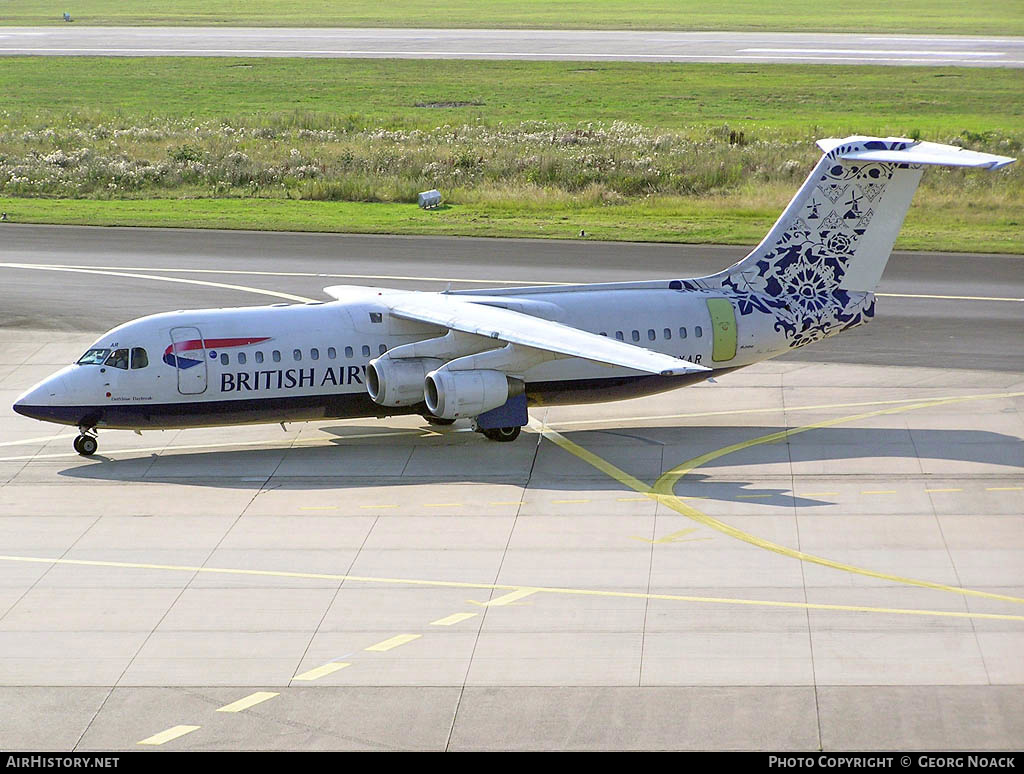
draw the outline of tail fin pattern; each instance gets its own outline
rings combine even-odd
[[[896,138],[849,137],[843,140],[822,140],[818,144],[826,152],[763,241],[744,259],[719,274],[695,280],[682,280],[682,287],[691,290],[712,289],[725,290],[734,298],[741,314],[774,313],[776,329],[784,333],[791,347],[797,347],[865,322],[874,315],[874,289],[877,285],[922,174],[922,164],[999,168],[1013,159],[966,151],[957,148]]]

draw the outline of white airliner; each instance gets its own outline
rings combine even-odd
[[[1015,159],[910,139],[854,137],[818,141],[824,155],[763,241],[744,259],[719,273],[701,278],[434,293],[354,286],[326,287],[333,302],[168,312],[130,321],[101,336],[80,359],[20,395],[14,411],[41,420],[79,427],[73,448],[86,457],[97,452],[97,428],[154,429],[416,414],[437,425],[470,418],[474,429],[496,441],[513,441],[528,420],[527,407],[606,401],[640,396],[694,384],[866,323],[874,315],[875,290],[926,164],[1000,169]]]

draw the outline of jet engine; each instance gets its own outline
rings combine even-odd
[[[526,388],[523,381],[496,370],[477,370],[455,371],[440,369],[426,375],[423,394],[428,409],[436,416],[448,419],[473,417],[504,405],[509,398],[522,394]]]
[[[392,358],[385,355],[369,362],[367,369],[367,391],[372,400],[381,405],[390,406],[407,406],[422,402],[424,397],[424,381],[427,374],[443,365],[443,360],[431,358]]]

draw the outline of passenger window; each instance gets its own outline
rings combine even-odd
[[[654,329],[649,329],[648,332],[648,337],[649,341],[655,341],[656,337],[656,333]]]
[[[684,339],[687,338],[687,329],[684,327],[680,327],[679,330],[679,334],[680,338]]]
[[[371,323],[382,323],[382,313],[376,312],[369,312],[369,318]]]
[[[345,357],[347,358],[351,358],[354,356],[354,352],[352,347],[350,346],[346,346],[345,349]]]
[[[312,348],[310,352],[310,356],[313,361],[314,359],[314,361],[319,359],[319,350],[316,348]]]
[[[131,369],[142,369],[148,367],[148,355],[145,349],[136,347],[132,349],[131,356]]]
[[[624,336],[622,331],[621,330],[615,332],[615,338],[620,341],[624,341]]]
[[[104,363],[104,365],[125,370],[128,370],[129,360],[129,349],[116,349],[109,355]]]
[[[672,336],[672,332],[670,328],[665,328],[663,332],[665,340],[671,340]]]
[[[386,353],[387,351],[387,346],[383,344],[382,343],[379,347],[379,354],[382,355]]]
[[[264,356],[262,351],[256,351],[254,356],[256,363],[260,364],[264,362]]]
[[[329,347],[327,351],[327,357],[332,360],[336,359],[336,349],[333,347]]]
[[[229,355],[226,353],[221,353],[220,360],[221,364],[226,366],[229,365]]]
[[[238,363],[242,365],[246,364],[247,360],[247,356],[245,352],[240,352],[237,356]]]
[[[277,350],[273,350],[272,353],[272,358],[273,362],[280,362],[281,360],[281,355],[279,351]]]
[[[633,330],[632,333],[632,340],[635,342],[639,342],[640,338],[640,334],[638,330]]]
[[[702,327],[700,326],[695,326],[695,336],[699,338],[702,337],[702,332],[703,334]]]
[[[362,354],[367,357],[369,357],[371,353],[370,348],[368,345],[363,345],[362,348]]]
[[[296,361],[301,361],[302,359],[302,354],[300,349],[294,349],[293,352],[293,359]]]

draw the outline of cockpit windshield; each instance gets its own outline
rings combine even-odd
[[[110,352],[110,350],[105,348],[94,348],[87,351],[77,362],[79,365],[97,365],[102,364]]]
[[[124,370],[129,369],[129,349],[115,349],[107,358],[104,363],[105,365]]]

